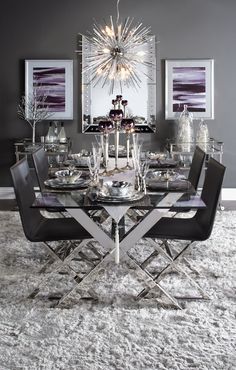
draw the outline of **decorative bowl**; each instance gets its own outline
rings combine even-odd
[[[126,150],[125,146],[121,145],[119,145],[118,148],[118,152],[122,152]],[[115,145],[109,145],[109,151],[111,152],[115,152]]]
[[[174,171],[170,170],[166,171],[162,171],[159,170],[155,171],[149,171],[147,175],[147,180],[165,181],[174,181],[177,179],[178,175],[179,174]]]
[[[88,165],[88,155],[86,155],[82,153],[75,153],[77,154],[72,154],[71,153],[70,158],[74,161],[75,165],[83,167],[87,167]]]
[[[56,177],[61,181],[61,183],[65,184],[69,184],[74,183],[79,179],[82,173],[82,171],[75,170],[71,170],[67,169],[68,170],[60,170],[56,172],[55,173]]]
[[[132,195],[134,189],[133,184],[130,183],[125,181],[108,181],[104,183],[103,187],[104,193],[108,195],[108,196],[119,197],[127,197],[130,195]]]
[[[149,152],[148,157],[150,158],[148,159],[155,160],[159,160],[166,159],[166,154],[162,152]]]

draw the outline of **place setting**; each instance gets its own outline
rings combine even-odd
[[[86,188],[89,185],[90,181],[90,177],[88,173],[84,171],[77,170],[74,166],[72,166],[67,169],[61,170],[56,171],[54,175],[56,177],[48,179],[43,182],[46,187],[58,190],[69,190]]]
[[[85,150],[81,150],[79,153],[75,153],[68,155],[68,158],[64,163],[65,166],[74,166],[79,169],[88,169],[88,157],[89,157],[91,153]]]
[[[183,175],[176,171],[167,169],[168,170],[152,170],[147,173],[146,180],[146,186],[148,190],[153,191],[161,191],[165,190],[174,191],[180,191],[192,193],[194,192],[193,186],[192,185]]]
[[[107,203],[113,203],[118,204],[130,202],[134,202],[140,200],[144,197],[144,193],[135,189],[133,184],[125,181],[112,180],[114,181],[108,181],[103,183],[101,187],[96,190],[95,191],[91,190],[88,195],[90,200],[98,202]]]

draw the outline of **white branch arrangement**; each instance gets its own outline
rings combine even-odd
[[[29,123],[33,130],[32,140],[32,144],[35,145],[35,136],[36,124],[52,116],[53,112],[49,112],[47,102],[46,104],[47,96],[48,95],[40,94],[38,93],[36,88],[31,95],[26,96],[22,96],[20,103],[17,108],[17,112],[19,117],[23,119]]]

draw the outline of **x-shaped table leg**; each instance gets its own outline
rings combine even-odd
[[[166,215],[172,206],[182,195],[182,193],[168,193],[164,199],[158,204],[159,208],[153,208],[145,215],[143,219],[128,232],[119,243],[120,253],[120,257],[124,257],[127,253],[160,219]],[[94,222],[92,218],[81,208],[70,208],[66,211],[77,220],[93,237],[97,241],[103,246],[104,246],[110,250],[104,257],[82,280],[78,280],[78,285],[73,289],[79,288],[81,289],[89,280],[94,279],[99,271],[109,262],[114,258],[114,254],[116,247],[114,240]],[[146,274],[146,278],[151,285],[160,288],[159,284],[158,284]],[[165,295],[170,298],[169,294],[162,290]],[[178,303],[172,300],[173,303],[179,307]],[[70,295],[73,291],[73,290],[67,294]],[[162,205],[165,208],[161,208]],[[67,296],[62,299],[64,300]]]

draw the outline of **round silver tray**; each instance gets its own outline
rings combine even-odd
[[[125,197],[109,196],[104,194],[98,193],[96,199],[96,201],[106,203],[121,203],[138,201],[144,197],[144,193],[139,192],[135,192],[137,193],[134,193]]]
[[[77,182],[71,183],[64,183],[60,181],[60,180],[56,178],[57,179],[49,179],[44,182],[45,186],[56,189],[78,189],[87,187],[90,181],[90,180],[81,179],[81,178],[76,181]]]

